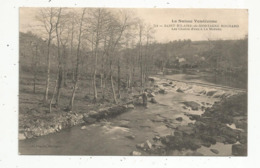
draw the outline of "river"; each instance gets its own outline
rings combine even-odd
[[[144,142],[148,139],[151,143],[156,135],[161,136],[169,135],[173,134],[175,128],[181,125],[186,125],[192,121],[185,115],[185,113],[196,114],[203,114],[201,110],[194,111],[190,109],[183,108],[183,101],[194,101],[206,106],[210,106],[219,99],[216,98],[194,94],[190,92],[179,93],[173,87],[167,88],[168,94],[159,94],[155,96],[158,103],[154,104],[149,103],[147,108],[139,107],[113,118],[106,120],[87,126],[86,129],[81,129],[82,126],[77,126],[67,129],[65,129],[57,133],[31,139],[24,140],[19,142],[19,154],[56,155],[128,155],[133,151],[140,151],[144,155],[152,155],[136,148],[136,145]],[[205,155],[214,155],[227,156],[231,155],[231,145],[218,143],[209,148],[201,146],[197,151]],[[164,155],[184,155],[191,151],[179,151],[169,151]],[[216,149],[220,152],[217,155],[209,150],[212,149]],[[182,122],[175,119],[179,117],[183,117]],[[163,80],[160,80],[158,85],[162,87]]]

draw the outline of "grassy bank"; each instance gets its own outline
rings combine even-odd
[[[83,118],[84,114],[86,116],[90,112],[94,111],[98,112],[102,109],[107,109],[111,107],[113,112],[109,113],[109,115],[114,115],[113,111],[119,111],[114,107],[122,108],[123,105],[132,101],[132,95],[139,93],[140,88],[138,87],[133,88],[133,93],[130,93],[130,90],[122,88],[120,91],[121,95],[118,99],[118,104],[114,105],[112,91],[109,81],[106,81],[105,98],[101,98],[101,90],[99,85],[97,86],[98,92],[98,100],[95,102],[93,102],[93,90],[91,86],[91,80],[87,80],[85,79],[80,81],[79,86],[76,92],[75,103],[73,111],[66,111],[70,98],[72,91],[73,82],[68,79],[67,85],[63,87],[62,92],[60,97],[60,101],[58,106],[53,103],[52,113],[49,113],[49,105],[43,103],[43,99],[45,84],[44,76],[37,77],[36,88],[35,94],[33,91],[33,82],[32,75],[28,73],[21,73],[20,77],[19,88],[19,140],[50,134],[48,133],[54,133],[66,128],[79,124],[84,123]],[[51,80],[50,87],[51,92],[54,86],[54,81]],[[49,97],[52,97],[52,93],[50,92]],[[126,109],[121,110],[123,113]],[[100,82],[98,80],[97,84]]]

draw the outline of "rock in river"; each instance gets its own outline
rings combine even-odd
[[[208,96],[212,96],[218,91],[213,90],[212,91],[208,91],[206,95]]]
[[[135,137],[134,135],[127,135],[129,136],[124,136],[127,138],[132,140],[136,138]]]
[[[135,156],[141,156],[141,153],[137,151],[132,151],[130,154],[130,155]]]
[[[166,94],[167,93],[164,89],[160,89],[158,92],[161,94]]]
[[[90,111],[88,114],[88,116],[94,118],[98,118],[99,114],[98,112],[94,111]]]
[[[96,119],[89,116],[90,115],[84,114],[83,116],[83,120],[88,124],[92,124],[96,122]]]
[[[189,107],[193,110],[198,110],[200,106],[200,104],[196,102],[192,101],[187,101],[182,103],[187,106],[188,107]]]
[[[233,145],[232,146],[232,155],[239,156],[247,156],[247,145],[245,144],[235,144]]]
[[[218,150],[214,149],[210,149],[210,151],[216,154],[220,153],[219,152]]]
[[[176,91],[181,93],[185,92],[180,88],[179,87]]]
[[[189,118],[191,120],[199,120],[200,119],[200,115],[192,114],[186,114]]]
[[[151,150],[152,149],[152,145],[150,141],[148,139],[145,143],[137,144],[136,147],[138,148],[146,151],[147,150]]]
[[[150,102],[154,104],[157,103],[157,102],[153,96],[150,101]]]
[[[181,122],[183,119],[182,117],[177,117],[176,120]]]
[[[151,149],[152,147],[152,145],[150,141],[148,140],[147,140],[144,145],[145,148],[147,149]]]
[[[162,144],[166,145],[168,149],[177,150],[183,150],[184,148],[187,149],[195,150],[201,147],[199,141],[195,140],[194,137],[190,136],[185,136],[185,138],[181,136],[175,136],[169,135],[167,136],[162,138],[161,140]]]
[[[82,126],[81,129],[83,130],[87,129],[87,126]]]
[[[143,149],[144,149],[144,143],[140,143],[142,144],[138,144],[137,143],[136,148]]]

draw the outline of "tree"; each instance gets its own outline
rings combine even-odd
[[[143,92],[143,77],[144,79],[143,72],[143,59],[142,46],[142,42],[144,27],[144,25],[142,21],[139,21],[138,25],[138,29],[139,35],[138,33],[139,37],[139,57],[140,71],[140,75],[141,79],[140,77],[141,88],[141,92]]]
[[[59,74],[63,73],[61,71],[61,67],[60,60],[61,62],[60,46],[60,39],[58,29],[59,24],[60,20],[60,17],[62,9],[63,8],[59,8],[57,16],[57,19],[55,25],[56,35],[57,43],[58,59],[59,64],[58,65],[58,69],[57,78],[55,82],[55,85],[53,91],[52,97],[49,104],[49,113],[53,112],[52,111],[52,106],[55,94],[55,92],[58,85],[57,95],[56,98],[57,98],[56,101],[57,106],[58,104],[60,92],[60,89],[61,85],[60,87],[61,82],[62,78],[61,80],[61,75]]]
[[[106,9],[98,8],[96,9],[90,9],[88,13],[88,19],[89,23],[88,26],[87,24],[89,37],[91,36],[91,39],[88,39],[91,43],[92,52],[92,56],[94,59],[93,76],[92,74],[93,84],[93,91],[94,96],[93,101],[96,102],[98,97],[97,93],[96,78],[98,70],[99,64],[98,65],[99,56],[103,57],[105,48],[106,42],[107,31],[110,14]],[[103,39],[104,43],[103,41],[104,49],[102,54],[100,51],[100,46],[102,42]],[[101,61],[101,66],[104,65],[103,58]],[[101,78],[101,88],[103,88],[103,83]],[[103,79],[103,75],[101,72],[101,76]],[[102,91],[102,95],[104,95],[103,90]]]
[[[32,63],[33,77],[34,75],[33,80],[33,93],[37,92],[36,91],[36,87],[37,73],[38,57],[38,43],[36,42],[31,42],[30,46],[31,44],[33,58],[32,59]],[[35,46],[35,50],[34,52],[34,48]]]
[[[81,17],[79,22],[79,26],[78,41],[76,55],[77,59],[76,68],[75,80],[74,83],[73,90],[70,102],[68,108],[69,111],[73,110],[73,108],[75,96],[76,91],[79,78],[79,71],[80,57],[79,59],[80,55],[80,48],[81,44],[82,32],[83,22],[86,11],[85,7],[82,12]]]
[[[36,16],[37,18],[42,24],[46,31],[48,35],[47,40],[47,69],[46,80],[46,84],[44,98],[44,102],[47,102],[48,100],[49,85],[50,79],[50,47],[53,37],[53,33],[55,30],[54,22],[55,10],[54,8],[43,8],[45,9],[41,9],[38,15]]]

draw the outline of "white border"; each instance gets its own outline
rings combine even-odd
[[[6,0],[1,2],[0,9],[0,59],[0,115],[0,168],[12,168],[16,167],[23,168],[30,168],[61,167],[65,168],[84,167],[127,167],[131,168],[136,167],[156,167],[160,168],[167,167],[175,167],[179,166],[182,168],[199,167],[203,168],[238,167],[259,167],[258,155],[260,135],[259,120],[260,116],[259,105],[260,98],[259,94],[260,78],[259,64],[260,56],[259,51],[260,29],[259,20],[260,12],[258,0],[126,0],[64,0],[41,0]],[[18,93],[18,41],[19,29],[18,25],[19,21],[19,7],[48,7],[60,6],[79,7],[85,6],[92,7],[137,7],[141,8],[145,7],[152,8],[154,7],[159,8],[234,8],[249,9],[249,89],[249,140],[248,157],[113,157],[109,156],[105,157],[73,156],[18,156],[18,149],[17,133],[18,129],[18,101],[17,97]]]

